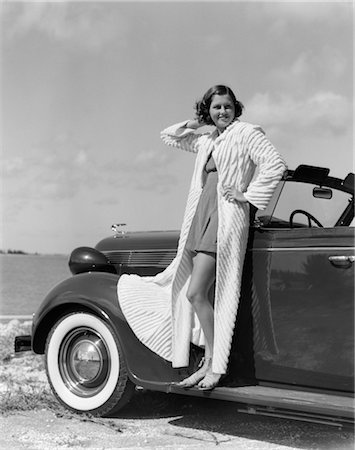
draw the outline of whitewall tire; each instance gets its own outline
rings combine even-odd
[[[128,378],[126,365],[118,338],[111,326],[96,316],[89,313],[80,312],[67,315],[55,324],[47,338],[45,356],[47,377],[55,395],[62,404],[74,411],[90,413],[97,416],[103,416],[119,409],[128,402],[134,391],[134,385]]]

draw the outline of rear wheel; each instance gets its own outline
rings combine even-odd
[[[96,416],[103,416],[122,408],[130,399],[134,390],[134,384],[129,380],[123,353],[119,341],[112,327],[94,315],[87,313],[73,313],[62,318],[52,329],[47,339],[45,355],[47,377],[55,395],[62,404],[74,411],[90,413]]]

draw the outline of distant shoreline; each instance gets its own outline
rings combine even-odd
[[[19,250],[10,250],[6,251],[0,250],[0,255],[5,255],[24,256],[68,256],[68,254],[64,253],[48,253],[48,254],[36,252],[32,253]]]
[[[32,315],[0,315],[0,323],[6,322],[10,322],[14,320],[23,321],[32,321],[33,317]]]
[[[0,250],[0,254],[6,254],[23,255],[27,255],[32,254],[27,252],[26,252],[22,250],[18,250],[8,249],[7,251],[3,250]],[[34,254],[38,254],[37,251],[36,253],[32,253]]]

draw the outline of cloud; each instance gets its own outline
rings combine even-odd
[[[82,149],[79,152],[75,158],[73,163],[79,167],[85,166],[88,161],[88,156],[86,151]]]
[[[91,155],[89,147],[86,143],[78,141],[71,135],[62,134],[57,136],[51,141],[44,142],[36,148],[27,149],[25,156],[8,158],[3,160],[1,165],[4,176],[4,187],[11,201],[28,202],[35,202],[58,201],[72,198],[83,189],[93,189],[99,181],[100,175],[96,162]]]
[[[0,165],[4,178],[4,192],[7,200],[5,205],[7,220],[14,220],[20,211],[28,205],[41,209],[46,208],[47,203],[73,201],[83,193],[87,193],[94,202],[101,195],[100,204],[106,204],[112,202],[112,193],[127,193],[127,190],[144,191],[161,194],[168,193],[177,180],[173,171],[168,169],[175,159],[173,153],[153,151],[143,151],[131,154],[129,158],[124,159],[119,153],[112,161],[102,161],[99,153],[93,151],[88,144],[69,134],[63,133],[48,141],[41,143],[37,148],[29,149],[24,157],[12,157],[1,161]]]
[[[274,19],[270,27],[277,29],[281,24],[285,25],[288,23],[306,24],[313,23],[323,23],[329,21],[334,23],[335,19],[338,21],[348,18],[352,11],[352,1],[336,0],[313,0],[312,2],[304,1],[287,0],[276,2],[270,2],[270,0],[265,0],[259,4],[259,17],[269,16]]]
[[[171,168],[175,159],[174,153],[161,152],[154,150],[141,151],[134,155],[129,159],[123,159],[117,158],[102,165],[100,170],[105,174],[106,180],[112,188],[118,189],[123,187],[138,190],[148,190],[153,192],[164,193],[169,191],[176,181],[176,177]]]
[[[25,2],[21,3],[5,4],[3,13],[4,29],[4,35],[9,38],[21,37],[32,31],[36,31],[45,34],[55,41],[71,44],[90,50],[99,50],[111,41],[122,41],[127,31],[127,22],[117,8],[113,9],[109,3],[89,2]]]
[[[302,133],[307,133],[310,129],[314,133],[331,133],[337,135],[345,132],[351,125],[349,120],[352,110],[351,104],[348,99],[341,95],[328,91],[320,91],[309,97],[300,98],[289,94],[275,96],[268,93],[257,93],[248,103],[248,115],[252,116],[254,121],[259,121],[261,124],[275,128],[281,128],[286,127],[297,129]]]
[[[247,16],[249,21],[254,22],[256,27],[260,24],[264,25],[272,37],[284,40],[287,39],[292,42],[294,36],[299,35],[301,29],[307,30],[307,28],[327,25],[331,29],[335,29],[335,32],[342,32],[345,23],[352,27],[352,2],[344,0],[327,0],[299,1],[291,0],[275,1],[265,0],[260,2],[253,0],[247,4]],[[255,14],[256,3],[258,10]]]
[[[2,161],[0,161],[0,169],[2,176],[7,177],[18,176],[22,174],[20,173],[23,173],[25,169],[25,163],[23,158],[19,157],[12,157],[14,158],[5,159]]]
[[[91,190],[98,183],[98,174],[96,173],[95,164],[87,159],[87,154],[82,150],[68,157],[63,158],[59,155],[55,155],[38,166],[38,170],[34,169],[34,164],[32,164],[33,174],[37,188],[31,195],[38,199],[42,199],[61,200],[75,197],[77,193],[89,186]]]
[[[292,89],[293,91],[300,90],[304,92],[315,85],[319,86],[320,84],[325,85],[330,82],[333,83],[339,81],[340,78],[345,77],[348,70],[350,62],[343,52],[336,48],[326,45],[317,52],[311,50],[307,50],[299,53],[294,61],[289,65],[285,64],[270,71],[268,77],[271,83],[281,89],[283,88]]]

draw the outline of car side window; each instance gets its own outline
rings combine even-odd
[[[266,211],[258,211],[257,215],[257,219],[261,222],[262,226],[280,228],[318,227],[320,223],[324,228],[334,227],[337,221],[347,206],[351,196],[344,192],[333,189],[331,198],[318,198],[313,195],[313,189],[318,186],[313,184],[298,182],[288,181],[280,184]]]

